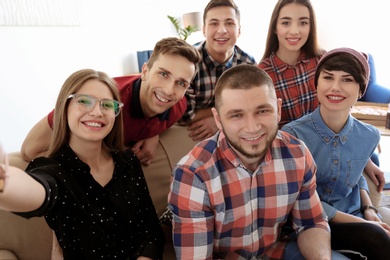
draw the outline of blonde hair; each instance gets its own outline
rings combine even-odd
[[[70,136],[70,129],[68,125],[68,118],[67,113],[70,100],[68,99],[69,95],[76,93],[88,80],[98,80],[106,85],[110,90],[114,99],[120,102],[120,96],[117,87],[116,82],[103,72],[97,71],[90,69],[83,69],[73,73],[66,79],[59,93],[56,103],[54,112],[53,131],[48,153],[48,157],[54,156],[59,150],[68,145]],[[116,118],[113,128],[103,141],[103,145],[110,151],[123,151],[125,148],[124,144],[123,127],[122,112]]]

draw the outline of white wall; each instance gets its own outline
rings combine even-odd
[[[169,36],[176,36],[175,31],[166,16],[171,15],[178,18],[184,13],[203,10],[209,0],[145,0],[141,1],[121,0],[81,0],[81,25],[73,27],[0,26],[0,142],[8,152],[18,150],[25,136],[33,125],[54,107],[57,94],[64,80],[73,72],[82,68],[91,68],[104,71],[113,77],[138,71],[136,53],[138,50],[151,49],[159,39]],[[317,15],[318,29],[321,46],[328,50],[335,47],[347,46],[374,54],[378,76],[378,81],[384,85],[390,86],[390,78],[386,77],[386,62],[390,60],[390,54],[385,46],[387,38],[386,13],[383,1],[377,0],[368,1],[358,0],[327,0],[312,0]],[[240,47],[253,55],[258,61],[263,52],[269,19],[276,0],[264,0],[255,2],[251,0],[235,0],[241,11],[242,33],[237,43]],[[198,31],[187,40],[191,43],[203,39],[203,35]]]

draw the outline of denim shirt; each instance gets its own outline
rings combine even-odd
[[[285,131],[297,137],[305,142],[313,156],[317,166],[317,192],[320,196],[325,212],[331,220],[335,215],[337,210],[360,217],[364,217],[360,210],[361,206],[360,193],[361,188],[368,190],[367,182],[362,173],[370,157],[375,150],[379,142],[380,136],[379,130],[373,126],[362,122],[350,115],[343,129],[338,133],[334,133],[324,122],[320,114],[318,107],[314,112],[299,119],[284,125],[281,130]]]

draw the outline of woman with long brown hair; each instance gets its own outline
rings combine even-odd
[[[54,132],[47,157],[39,157],[30,162],[25,172],[17,168],[0,164],[0,176],[5,178],[5,186],[0,196],[0,208],[28,218],[36,216],[44,216],[49,226],[54,230],[65,259],[161,259],[164,245],[164,236],[146,184],[140,162],[134,153],[124,148],[123,130],[121,109],[123,105],[120,101],[116,83],[104,73],[88,69],[74,72],[64,83],[56,103],[53,128]],[[4,153],[0,146],[0,154]]]

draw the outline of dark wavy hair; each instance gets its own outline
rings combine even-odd
[[[285,5],[293,3],[304,5],[308,8],[310,16],[310,32],[306,43],[302,46],[301,50],[306,54],[308,58],[317,57],[324,53],[324,50],[320,48],[318,42],[317,33],[316,16],[310,0],[279,0],[275,6],[271,16],[269,26],[265,50],[263,55],[262,60],[269,57],[272,53],[277,51],[279,47],[279,42],[277,36],[275,32],[278,18],[280,11]]]

